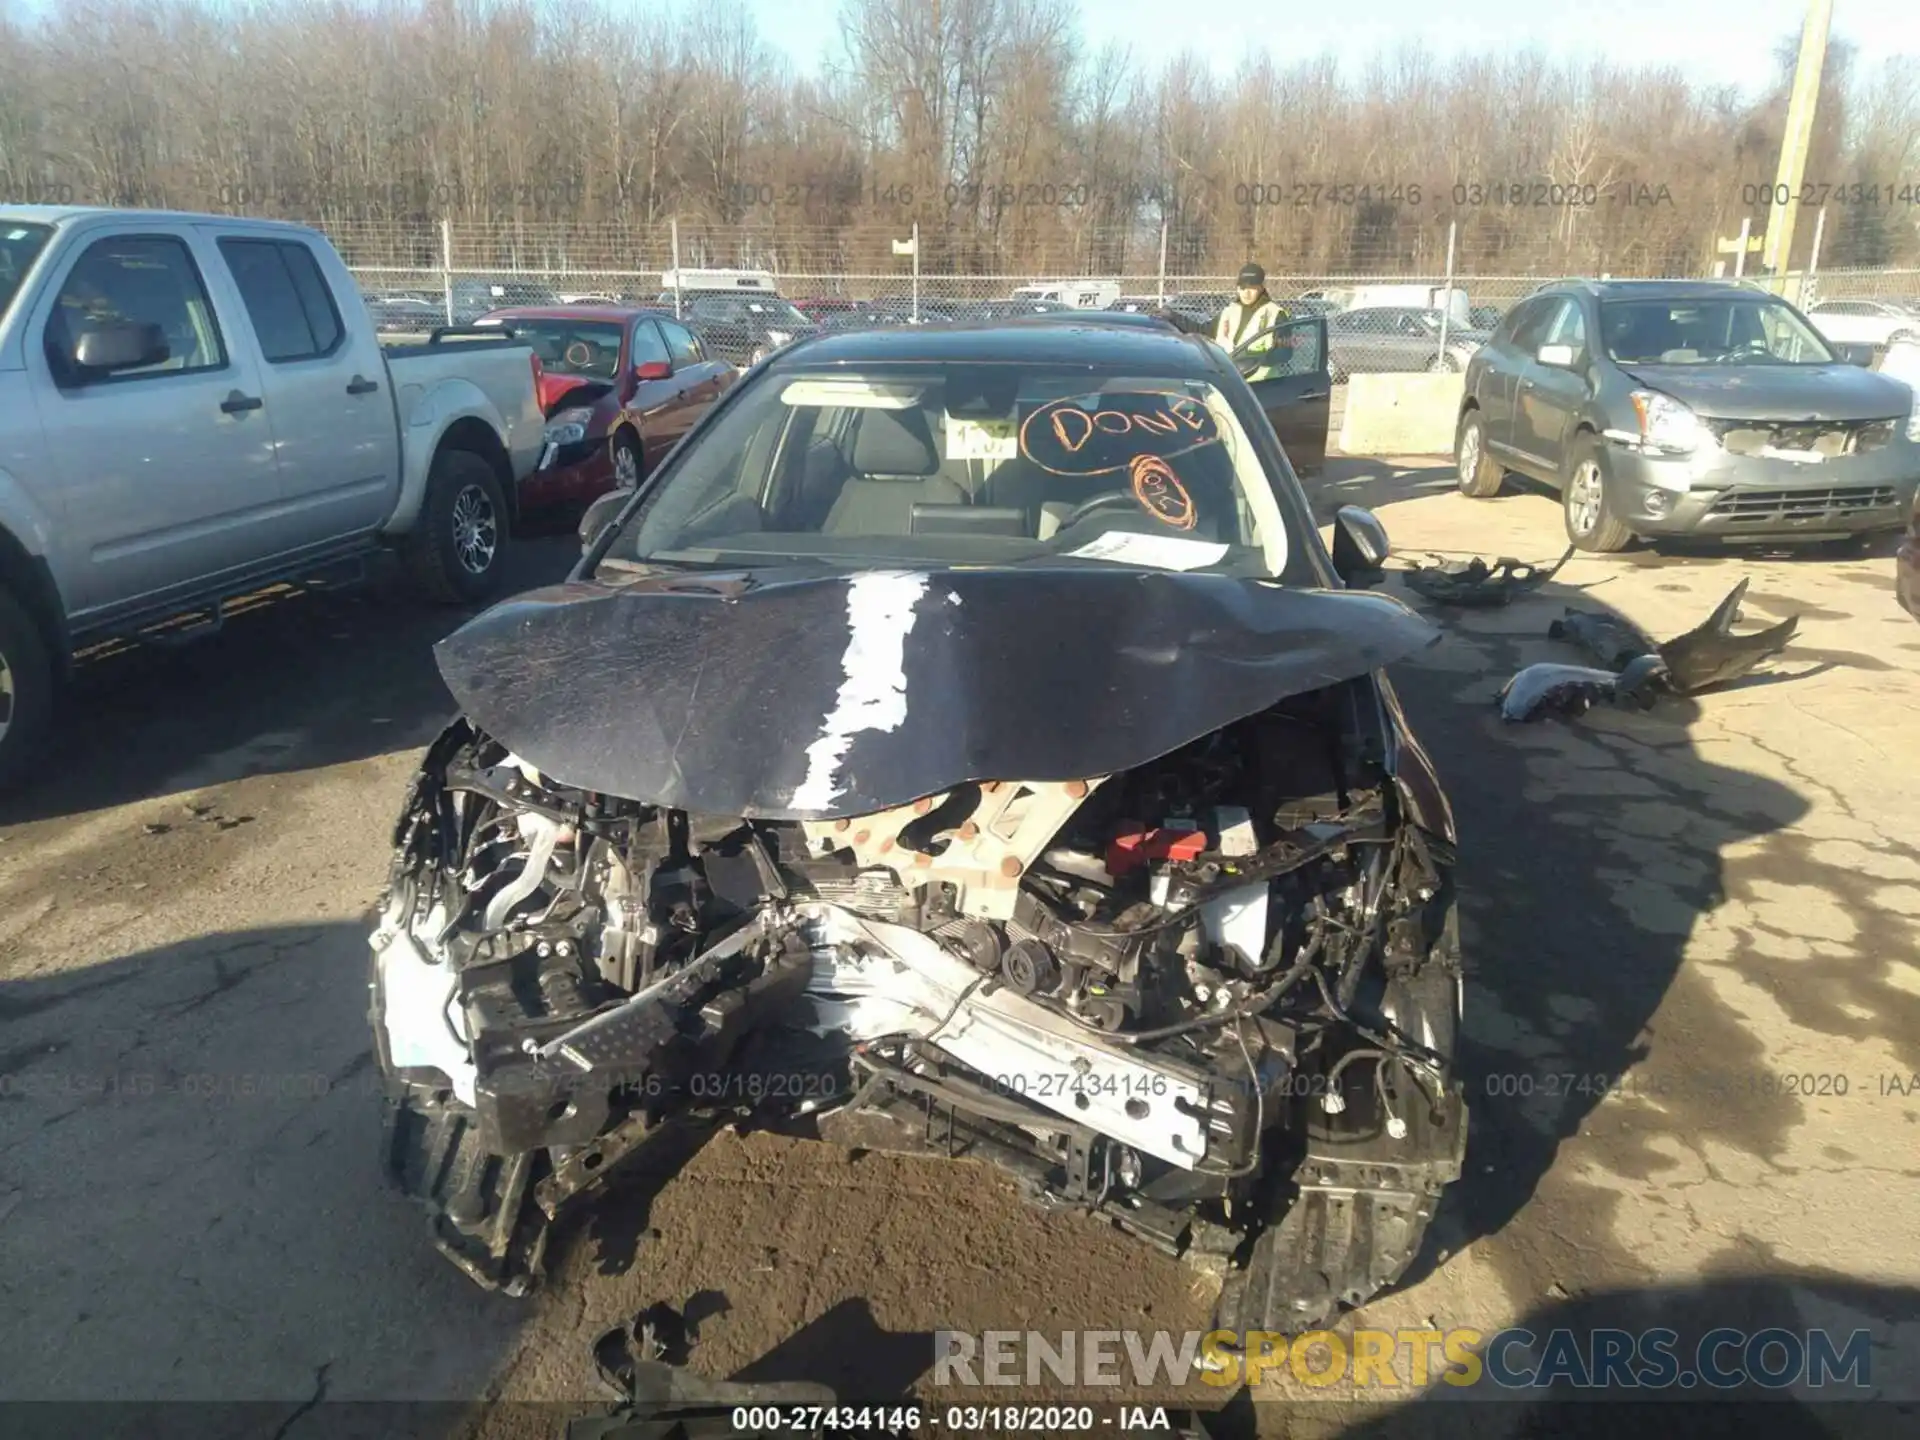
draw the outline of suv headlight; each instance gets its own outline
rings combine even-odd
[[[1656,391],[1636,390],[1629,395],[1639,421],[1641,442],[1643,446],[1669,453],[1686,454],[1711,440],[1710,433],[1693,410],[1672,397]]]
[[[585,439],[587,427],[591,420],[592,412],[586,408],[572,408],[561,412],[550,420],[544,430],[544,442],[560,445],[579,443]]]

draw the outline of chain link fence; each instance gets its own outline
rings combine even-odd
[[[1805,309],[1824,301],[1875,302],[1920,319],[1920,269],[1819,270],[1817,241],[1806,267],[1781,274],[1755,274],[1738,243],[1716,247],[1732,256],[1706,264],[1668,262],[1645,248],[1610,257],[1594,254],[1568,216],[1554,216],[1528,231],[1502,230],[1496,242],[1468,243],[1459,222],[1441,218],[1411,234],[1345,236],[1338,272],[1305,269],[1250,243],[1240,259],[1192,255],[1174,225],[1087,228],[1050,250],[1015,223],[994,231],[922,231],[917,225],[864,221],[850,228],[820,229],[770,223],[501,221],[481,223],[344,218],[320,222],[353,271],[384,333],[412,335],[442,324],[468,324],[494,308],[569,303],[660,304],[684,314],[705,270],[749,271],[769,276],[779,293],[826,324],[874,324],[967,318],[1055,304],[1138,309],[1169,308],[1205,326],[1230,302],[1240,262],[1249,259],[1265,264],[1269,293],[1294,313],[1331,313],[1330,356],[1337,378],[1364,371],[1457,371],[1509,307],[1544,283],[1570,274],[1617,278],[1741,278],[1783,295]],[[1031,269],[1009,263],[1015,254],[1040,259]]]

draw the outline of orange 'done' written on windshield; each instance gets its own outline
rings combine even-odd
[[[1184,484],[1166,461],[1154,455],[1142,454],[1135,457],[1130,467],[1133,494],[1138,502],[1150,515],[1173,528],[1185,530],[1194,528],[1198,517],[1195,505]]]
[[[1163,461],[1204,445],[1220,442],[1221,437],[1214,418],[1202,403],[1188,396],[1143,393],[1093,397],[1070,397],[1049,402],[1032,411],[1020,427],[1020,451],[1039,468],[1061,475],[1088,476],[1129,470],[1139,456],[1151,456]],[[1095,397],[1107,402],[1100,409],[1088,411],[1080,402]]]

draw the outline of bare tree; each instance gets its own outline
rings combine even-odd
[[[1460,271],[1494,280],[1561,268],[1702,273],[1744,214],[1764,224],[1797,38],[1783,35],[1775,81],[1756,99],[1690,82],[1673,68],[1557,65],[1541,53],[1467,55],[1446,63],[1406,47],[1350,76],[1328,56],[1253,57],[1226,77],[1191,54],[1081,43],[1075,0],[842,0],[838,55],[817,74],[795,74],[770,49],[740,0],[665,0],[645,6],[520,0],[79,0],[34,11],[0,0],[0,199],[68,199],[274,213],[324,223],[358,264],[421,265],[438,258],[437,220],[454,219],[458,264],[640,269],[664,263],[667,218],[708,256],[761,257],[820,275],[900,275],[888,243],[919,222],[927,268],[982,273],[1113,272],[1152,263],[1164,225],[1174,271],[1225,275],[1254,254],[1277,276],[1438,272],[1451,224]],[[1920,155],[1920,63],[1866,63],[1836,40],[1824,75],[1807,181],[1830,190],[1823,264],[1920,265],[1913,178]],[[1803,222],[1794,257],[1803,263],[1813,227]]]

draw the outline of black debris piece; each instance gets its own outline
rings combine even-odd
[[[1583,611],[1568,606],[1561,620],[1553,621],[1548,628],[1548,638],[1568,641],[1587,651],[1601,668],[1617,672],[1636,659],[1656,651],[1656,644],[1629,622],[1619,617],[1600,612]]]
[[[1551,579],[1576,553],[1571,545],[1551,567],[1543,571],[1538,565],[1503,556],[1491,564],[1478,555],[1466,561],[1444,561],[1432,564],[1412,563],[1406,571],[1406,585],[1414,592],[1437,603],[1476,608],[1493,608],[1506,605],[1518,596],[1537,590]]]

